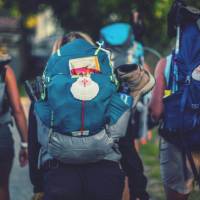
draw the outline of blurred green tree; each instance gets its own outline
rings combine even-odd
[[[59,1],[51,0],[0,0],[0,6],[4,5],[3,6],[7,8],[14,8],[18,10],[25,18],[31,14],[35,13],[46,6],[50,6],[53,10],[61,25],[66,31],[73,30],[81,30],[89,32],[96,40],[98,37],[98,33],[101,26],[109,22],[112,18],[112,16],[117,16],[118,20],[129,22],[131,9],[136,7],[143,17],[145,24],[146,28],[148,31],[146,37],[146,42],[150,43],[154,43],[155,39],[160,38],[161,44],[165,44],[166,40],[166,19],[167,13],[173,1],[173,0],[110,0],[57,0]],[[194,6],[200,7],[200,1],[192,0],[185,0],[190,4]]]
[[[22,52],[24,52],[23,58],[24,57],[28,58],[24,65],[30,64],[29,55],[27,49],[31,49],[27,39],[29,36],[30,32],[25,25],[25,23],[28,17],[47,7],[51,7],[62,28],[67,32],[71,30],[79,30],[87,32],[95,39],[99,39],[98,38],[99,29],[104,25],[112,21],[113,19],[121,21],[129,22],[130,18],[131,9],[136,8],[141,14],[146,28],[145,43],[149,46],[151,46],[162,51],[169,46],[169,40],[166,34],[167,25],[166,24],[167,14],[173,0],[104,0],[33,0],[0,0],[0,7],[9,10],[12,15],[17,15],[21,17],[21,33],[23,37],[22,44]],[[188,4],[198,7],[200,7],[200,1],[192,0],[186,0]]]

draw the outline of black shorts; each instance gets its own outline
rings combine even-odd
[[[47,168],[44,172],[44,191],[45,195],[44,200],[121,200],[124,186],[124,173],[117,162],[103,160],[95,163],[76,165],[64,164],[59,166],[59,165],[52,166],[49,170]]]
[[[14,156],[14,144],[11,131],[8,124],[4,124],[6,125],[0,125],[0,165],[1,163],[3,164],[8,163],[12,163]]]

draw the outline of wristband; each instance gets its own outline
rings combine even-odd
[[[21,142],[21,148],[28,148],[28,143],[26,142]]]

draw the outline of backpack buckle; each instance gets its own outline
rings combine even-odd
[[[186,85],[190,85],[191,81],[191,77],[189,75],[186,77],[185,84]]]
[[[194,110],[198,110],[200,108],[200,104],[191,104],[191,108]]]
[[[59,161],[55,160],[50,160],[49,159],[48,164],[49,169],[55,169],[59,168],[60,164],[59,166]]]

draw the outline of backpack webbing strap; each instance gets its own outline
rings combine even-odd
[[[185,150],[185,153],[188,159],[189,163],[191,167],[192,172],[194,176],[194,180],[196,181],[199,186],[200,189],[200,174],[199,174],[195,165],[194,158],[193,160],[192,154],[187,145],[185,143],[185,148],[184,146]]]
[[[200,189],[200,175],[197,170],[195,164],[194,159],[193,159],[191,151],[187,144],[183,138],[182,135],[184,131],[184,124],[183,126],[184,121],[183,118],[184,120],[184,115],[182,111],[181,123],[182,121],[182,129],[179,133],[180,139],[183,146],[183,155],[185,152],[185,154],[188,159],[189,163],[191,167],[192,172],[194,176],[195,181],[198,183]],[[184,172],[186,178],[186,164],[184,164]]]
[[[171,59],[171,63],[169,73],[169,80],[166,88],[167,90],[171,90],[173,94],[176,90],[177,92],[178,87],[177,85],[178,75],[178,71],[176,63],[176,59],[175,61],[176,57],[175,52],[174,50],[172,53]]]
[[[0,73],[0,82],[4,82],[5,81],[6,69],[4,66],[2,68],[1,66]]]
[[[194,178],[199,186],[200,189],[200,175],[197,170],[195,165],[194,160],[192,156],[191,151],[186,151],[186,154],[188,158],[190,164],[194,177]]]
[[[168,90],[172,90],[173,84],[173,74],[174,68],[173,63],[174,55],[172,54],[171,62],[170,67],[169,74],[169,78],[168,83],[166,89]]]
[[[189,85],[186,85],[186,89],[185,87],[182,97],[180,101],[180,110],[183,114],[183,112],[185,108],[187,99],[189,92]],[[184,127],[183,128],[184,130]]]

